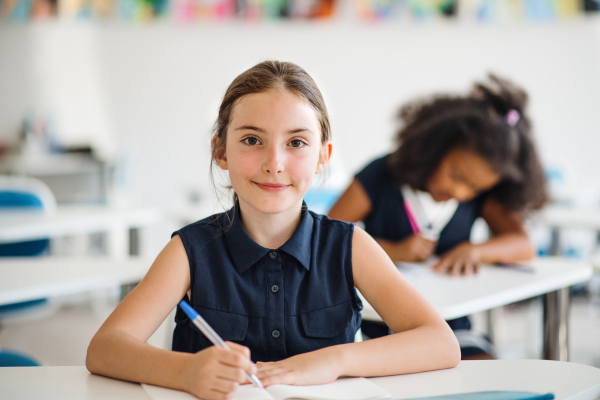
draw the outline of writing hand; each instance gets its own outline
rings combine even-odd
[[[433,255],[437,242],[426,239],[419,235],[412,235],[407,238],[396,243],[395,246],[396,257],[392,257],[395,261],[418,262],[427,260]]]
[[[451,250],[440,256],[436,263],[434,264],[433,269],[438,272],[442,273],[447,272],[454,277],[460,274],[469,275],[473,273],[477,274],[479,271],[481,262],[479,253],[476,246],[468,242],[464,242]]]
[[[228,399],[241,383],[248,383],[246,372],[251,374],[256,372],[256,366],[250,361],[250,352],[248,348],[231,342],[226,342],[231,350],[221,348],[212,346],[194,354],[191,360],[191,364],[186,367],[186,390],[197,397],[208,400],[223,400]]]

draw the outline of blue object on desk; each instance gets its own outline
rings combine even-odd
[[[554,395],[552,393],[544,394],[540,394],[528,392],[506,391],[487,391],[485,392],[480,392],[464,393],[429,397],[425,397],[410,399],[406,400],[550,400],[554,399]]]

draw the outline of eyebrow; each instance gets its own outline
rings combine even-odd
[[[249,125],[245,125],[235,129],[236,131],[241,130],[249,130],[256,131],[262,133],[267,133],[264,129],[257,127]],[[310,129],[306,128],[298,128],[296,129],[292,129],[287,131],[288,134],[295,134],[303,132],[312,132]]]

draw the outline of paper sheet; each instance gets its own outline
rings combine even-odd
[[[390,398],[389,394],[378,386],[364,378],[343,378],[328,384],[307,386],[273,385],[265,389],[257,388],[251,385],[240,385],[231,400],[264,400],[283,399],[334,400],[355,400],[378,399]],[[196,398],[189,393],[146,384],[141,385],[152,400],[196,400]]]

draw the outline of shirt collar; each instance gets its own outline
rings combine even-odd
[[[231,256],[238,272],[242,273],[257,262],[271,250],[261,246],[249,237],[242,225],[240,215],[239,203],[236,202],[235,206],[223,215],[224,219],[225,239]],[[301,220],[296,230],[290,239],[278,249],[294,257],[308,270],[310,269],[311,249],[311,242],[313,226],[313,218],[303,202]]]
[[[312,249],[313,218],[306,205],[303,201],[301,218],[300,222],[296,230],[290,239],[285,244],[280,247],[281,250],[296,258],[308,271],[310,268],[310,264]]]

